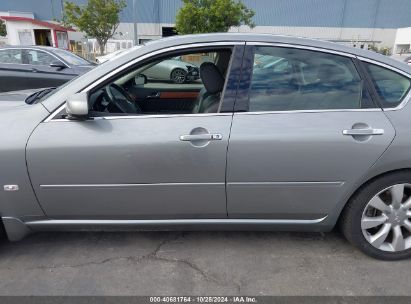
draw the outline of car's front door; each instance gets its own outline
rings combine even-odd
[[[39,201],[46,214],[51,218],[120,219],[183,219],[206,218],[227,218],[225,184],[226,154],[232,117],[232,113],[212,113],[168,114],[161,112],[159,114],[121,115],[109,115],[83,121],[56,119],[41,123],[32,134],[27,146],[27,162],[31,180]],[[234,69],[239,73],[242,55],[233,56],[231,68],[226,77],[225,93],[221,95],[221,101],[224,105],[235,93],[237,77],[232,77]]]
[[[251,63],[244,70],[243,84],[249,83],[248,94],[238,94],[237,110],[242,111],[234,114],[227,159],[227,203],[229,218],[263,218],[293,220],[317,220],[323,218],[332,212],[347,192],[351,189],[382,154],[393,139],[395,132],[391,124],[380,108],[373,104],[366,86],[355,66],[353,57],[293,48],[264,46],[250,46],[246,52],[252,59],[244,61]],[[278,71],[272,67],[262,68],[253,63],[254,53],[258,57],[263,55],[272,56],[273,61],[283,58],[290,63],[287,69]]]

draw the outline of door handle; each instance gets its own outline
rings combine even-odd
[[[180,138],[180,141],[191,141],[208,140],[206,141],[215,140],[222,140],[223,137],[222,134],[221,134],[215,133],[217,134],[198,134],[182,135],[178,138]]]
[[[342,131],[343,136],[344,135],[355,136],[364,136],[383,135],[384,133],[384,129],[375,129],[367,128],[365,129],[347,129]]]

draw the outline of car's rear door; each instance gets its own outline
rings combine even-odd
[[[244,63],[242,83],[246,89],[238,95],[230,139],[227,162],[227,199],[229,218],[263,218],[287,220],[286,223],[299,223],[300,220],[316,222],[336,210],[339,203],[388,147],[395,135],[394,128],[381,109],[371,99],[366,83],[356,67],[357,62],[353,56],[323,51],[305,50],[301,47],[258,46],[248,46]],[[291,63],[290,68],[279,72],[274,69],[262,69],[253,64],[254,55],[268,55],[274,58],[283,58]]]

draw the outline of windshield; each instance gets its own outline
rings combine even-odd
[[[81,57],[74,54],[68,51],[57,49],[53,51],[57,54],[57,55],[61,57],[68,63],[72,65],[78,66],[79,65],[90,65],[90,62]]]

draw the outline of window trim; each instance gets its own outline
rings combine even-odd
[[[253,114],[262,115],[260,114],[301,113],[311,113],[334,112],[363,112],[367,111],[370,112],[383,111],[383,110],[377,101],[373,97],[364,74],[358,67],[356,63],[358,56],[348,53],[317,47],[298,45],[279,43],[257,42],[246,42],[246,49],[244,53],[243,67],[242,71],[241,84],[247,84],[247,89],[243,89],[243,94],[239,94],[241,98],[237,98],[234,110],[235,114],[245,114],[249,115]],[[261,111],[249,112],[249,96],[253,65],[252,63],[256,45],[257,46],[278,47],[298,49],[313,51],[341,56],[350,58],[359,76],[364,82],[366,89],[370,95],[372,102],[375,104],[376,108],[340,109],[323,109],[301,110],[271,111]]]
[[[241,73],[242,62],[245,43],[244,41],[223,41],[219,42],[194,43],[169,47],[152,51],[141,56],[122,65],[111,71],[96,81],[83,88],[80,92],[85,92],[88,94],[100,85],[109,81],[120,74],[125,73],[132,68],[148,60],[155,60],[156,57],[162,57],[167,54],[184,50],[195,50],[201,48],[232,48],[232,53],[230,63],[228,70],[230,72],[225,84],[222,94],[222,98],[220,108],[220,112],[216,113],[200,113],[178,114],[167,114],[161,115],[157,114],[143,115],[124,115],[118,116],[114,115],[95,117],[90,118],[89,120],[109,120],[120,119],[143,118],[173,117],[210,116],[223,116],[232,115],[233,110],[237,93],[237,88],[240,81],[240,76],[233,72],[233,65],[238,70],[237,73]],[[54,118],[57,116],[65,109],[66,102],[65,101],[51,113],[43,122],[61,121],[70,122],[73,121],[66,118]],[[234,83],[233,88],[232,87],[227,97],[227,87],[230,81]],[[227,106],[225,101],[228,97],[232,99]],[[233,62],[235,59],[240,60],[240,62]],[[235,58],[236,55],[240,57],[239,58]],[[230,78],[232,75],[233,79]]]

